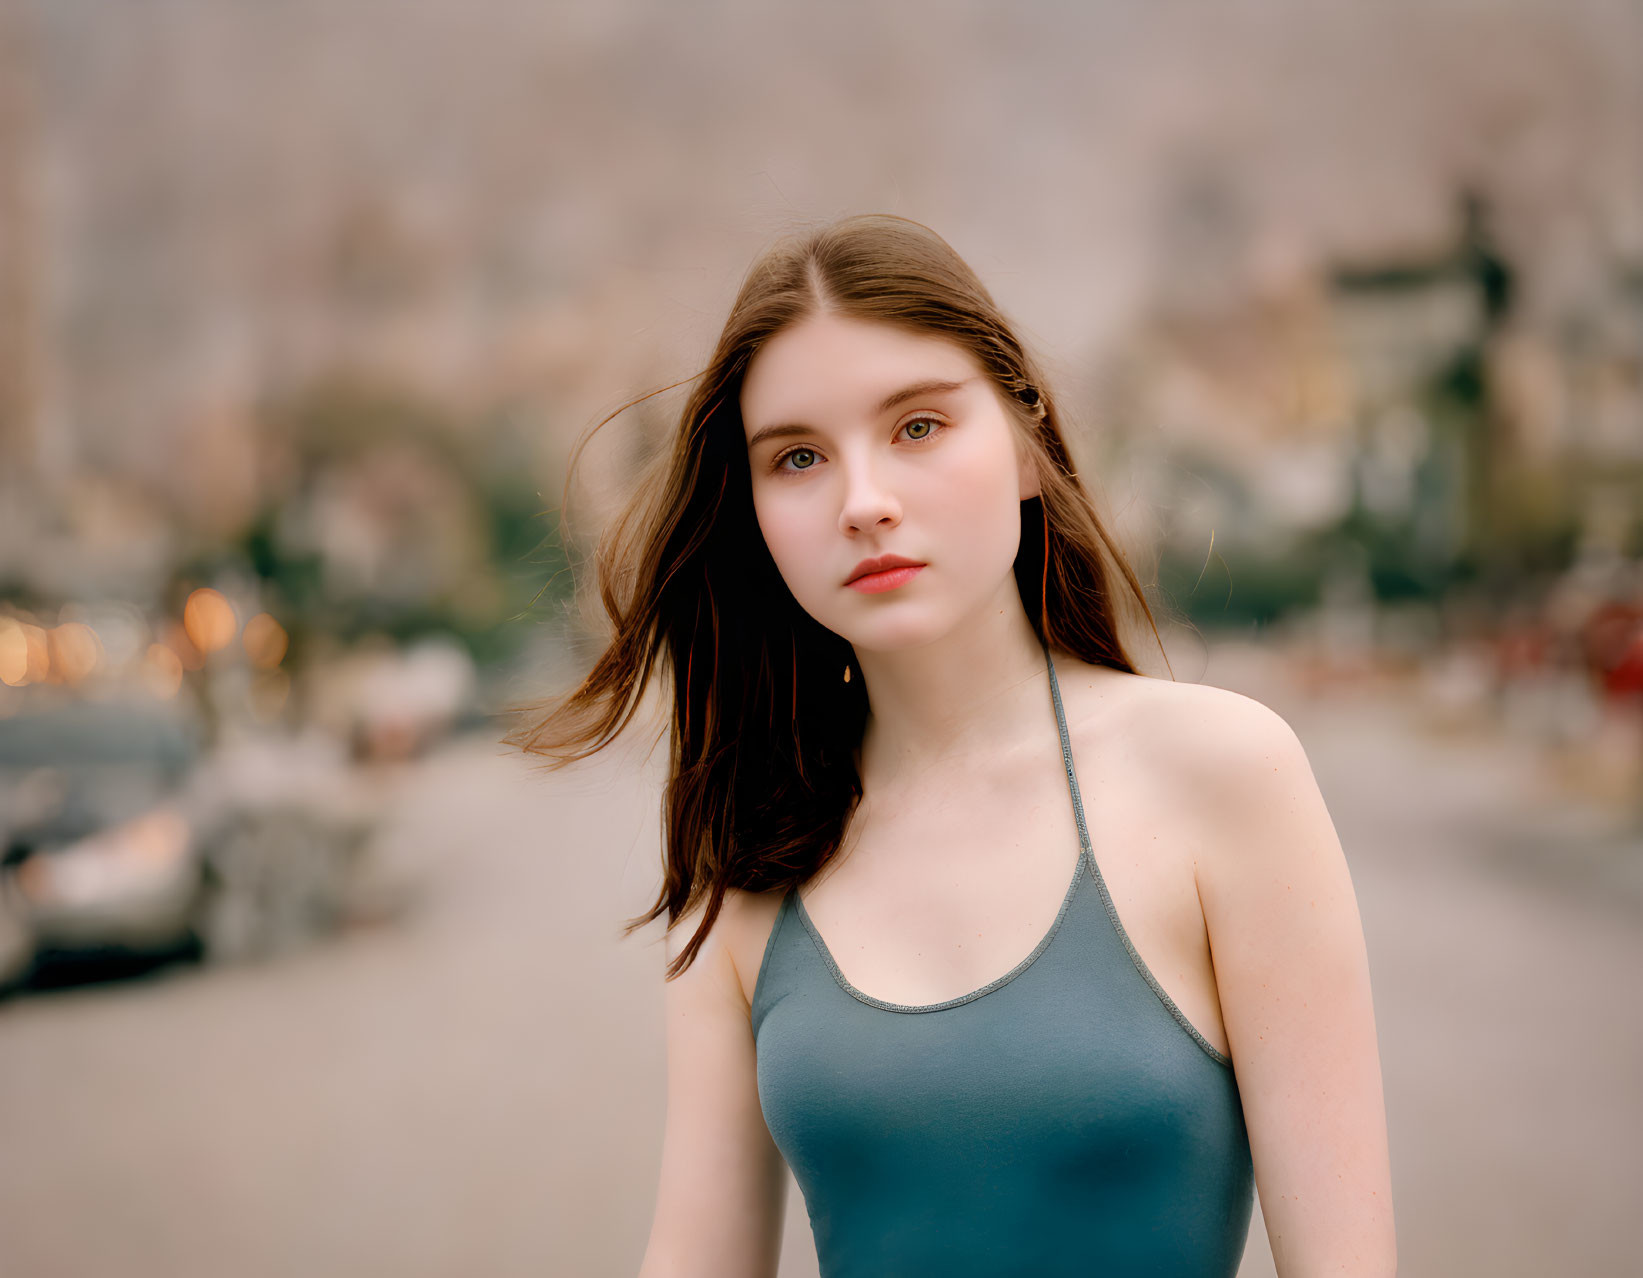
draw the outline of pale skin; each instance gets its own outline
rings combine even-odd
[[[964,349],[938,338],[824,314],[777,333],[752,360],[741,398],[759,526],[788,587],[808,613],[852,643],[872,710],[858,759],[866,795],[852,816],[841,855],[800,894],[850,983],[886,1001],[923,1004],[960,996],[1013,968],[1047,931],[1079,852],[1042,655],[1010,569],[1019,543],[1019,501],[1038,492],[1031,456],[1017,443],[999,393]],[[1235,1064],[1263,1215],[1280,1277],[1395,1275],[1396,1255],[1385,1110],[1365,940],[1345,855],[1301,744],[1284,719],[1259,702],[1224,689],[1116,672],[1053,649],[1092,846],[1124,926],[1146,964],[1193,1025]],[[693,966],[666,986],[667,1116],[655,1216],[640,1278],[771,1278],[780,1248],[787,1174],[759,1109],[750,1014],[756,976],[780,899],[734,891]],[[896,552],[927,564],[907,585],[865,595],[843,585],[862,557]],[[957,383],[884,406],[891,393],[929,381]],[[691,913],[667,937],[670,959],[696,929]],[[760,437],[770,425],[804,429]]]

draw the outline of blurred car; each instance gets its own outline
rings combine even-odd
[[[11,989],[63,964],[190,955],[233,961],[287,948],[328,929],[345,907],[354,869],[375,822],[375,789],[351,770],[345,747],[318,734],[245,736],[209,751],[179,702],[68,701],[0,719],[0,990]]]

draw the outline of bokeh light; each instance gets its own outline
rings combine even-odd
[[[224,648],[232,642],[237,632],[237,620],[233,606],[219,591],[204,586],[190,593],[183,609],[183,627],[190,641],[201,654],[209,654]]]

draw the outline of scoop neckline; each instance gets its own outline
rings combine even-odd
[[[1029,953],[1006,972],[974,990],[950,999],[924,1004],[902,1004],[879,998],[859,989],[844,975],[826,941],[812,919],[796,885],[789,892],[799,918],[836,982],[845,992],[864,1004],[888,1011],[914,1014],[941,1011],[974,1001],[1007,985],[1030,968],[1048,948],[1063,924],[1078,890],[1084,880],[1086,867],[1094,865],[1093,850],[1087,841],[1081,841],[1074,873],[1063,895],[1057,912],[1048,929]]]

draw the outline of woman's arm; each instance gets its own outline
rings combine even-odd
[[[1217,689],[1201,703],[1194,727],[1176,739],[1195,743],[1185,751],[1205,820],[1197,877],[1223,1016],[1246,1118],[1260,1200],[1279,1278],[1346,1275],[1379,1278],[1396,1274],[1396,1246],[1384,1098],[1364,933],[1344,853],[1303,748],[1287,721],[1255,700]]]
[[[691,967],[664,986],[667,1064],[667,1112],[655,1213],[638,1278],[773,1278],[777,1271],[786,1193],[785,1164],[770,1137],[757,1096],[754,1049],[747,1004],[727,941],[745,902],[733,891]],[[668,932],[666,954],[670,962],[699,926],[700,905]]]

